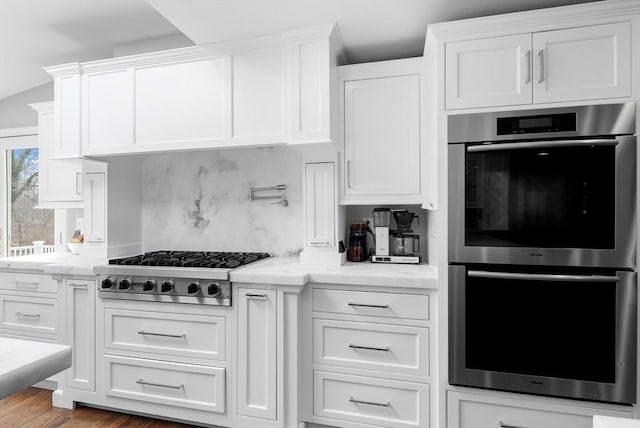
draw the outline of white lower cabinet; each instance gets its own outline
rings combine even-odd
[[[105,355],[105,391],[108,396],[119,397],[150,402],[160,404],[184,407],[220,413],[225,413],[225,369],[220,367],[212,367],[109,355]]]
[[[248,416],[272,420],[276,420],[276,401],[277,387],[276,382],[277,358],[276,301],[276,290],[240,288],[238,292],[237,306],[238,316],[237,332],[238,348],[238,414]]]
[[[66,292],[66,343],[72,347],[72,366],[66,373],[66,386],[73,388],[91,391],[95,391],[95,307],[96,285],[95,280],[64,278],[64,285]]]
[[[363,426],[394,428],[410,427],[427,428],[433,426],[431,390],[433,368],[431,354],[436,339],[431,333],[435,328],[431,295],[423,293],[378,291],[380,288],[318,284],[310,287],[305,296],[303,309],[306,335],[302,346],[313,348],[308,354],[311,360],[305,370],[303,381],[310,384],[306,392],[310,398],[303,402],[305,420],[329,426],[344,427]]]
[[[429,385],[395,381],[391,380],[331,373],[316,371],[314,375],[314,411],[316,415],[363,423],[367,423],[390,428],[415,427],[427,427],[429,423]]]
[[[568,428],[593,428],[593,414],[626,418],[632,418],[632,412],[618,411],[601,408],[595,408],[550,404],[532,400],[503,398],[489,395],[474,394],[449,391],[447,395],[447,428],[488,428],[521,427]]]

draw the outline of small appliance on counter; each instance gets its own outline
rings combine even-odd
[[[405,209],[401,210],[391,210],[383,208],[376,208],[374,211],[374,224],[376,227],[376,254],[371,257],[371,261],[375,263],[386,263],[417,264],[421,263],[419,238],[419,234],[414,234],[411,228],[413,220],[419,217],[415,214]],[[389,216],[387,214],[385,227],[384,209],[392,213],[397,226],[396,230],[389,230]],[[378,233],[379,228],[378,223],[382,225],[380,235]],[[386,243],[383,237],[386,234]]]
[[[362,262],[368,259],[366,239],[366,232],[372,233],[368,225],[368,222],[354,222],[350,224],[349,245],[347,252],[347,260],[353,262]]]

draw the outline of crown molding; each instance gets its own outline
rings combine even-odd
[[[431,34],[438,39],[468,39],[471,34],[475,37],[488,37],[506,34],[515,34],[539,31],[544,31],[575,26],[582,26],[589,25],[588,21],[606,20],[611,21],[628,21],[631,15],[640,14],[640,0],[607,0],[597,2],[587,3],[497,15],[440,23],[429,25],[427,32],[427,40]]]
[[[39,113],[48,113],[53,112],[54,108],[54,102],[52,101],[46,101],[48,102],[31,103],[27,105]]]

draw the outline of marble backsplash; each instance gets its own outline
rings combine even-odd
[[[166,249],[216,251],[249,251],[270,252],[280,255],[297,254],[303,247],[302,169],[302,154],[288,147],[269,147],[207,151],[154,154],[145,158],[142,163],[142,185],[143,195],[141,216],[143,252]],[[269,200],[249,201],[249,187],[266,187],[286,184],[287,207],[271,205]]]

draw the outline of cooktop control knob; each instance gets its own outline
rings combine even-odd
[[[219,285],[216,283],[209,283],[207,291],[209,296],[214,297],[218,296],[219,295],[221,290],[220,289]]]
[[[187,293],[190,295],[194,295],[199,293],[200,291],[200,286],[198,282],[190,282],[187,288]]]
[[[101,288],[104,289],[110,289],[114,287],[115,283],[115,282],[112,277],[107,277],[102,281]]]
[[[152,280],[146,280],[143,284],[143,291],[153,291],[156,285],[156,281]]]
[[[124,279],[120,281],[118,287],[119,290],[126,290],[130,288],[131,286],[131,280],[129,279]]]
[[[173,281],[169,280],[165,280],[167,281],[163,281],[161,285],[161,292],[167,293],[173,291],[174,287],[174,285]]]

